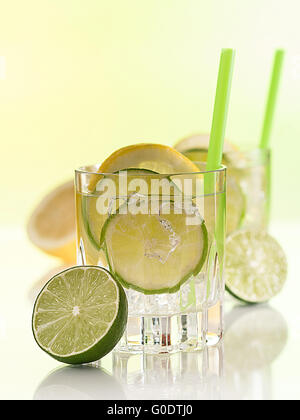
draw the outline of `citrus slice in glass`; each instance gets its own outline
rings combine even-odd
[[[81,201],[82,218],[86,233],[92,246],[99,251],[101,247],[100,240],[101,232],[106,219],[109,215],[110,211],[117,210],[124,202],[129,194],[129,184],[133,179],[144,180],[148,185],[151,181],[148,175],[155,174],[155,172],[150,170],[135,168],[131,168],[123,171],[117,171],[111,175],[104,175],[97,183],[93,194],[83,195]],[[110,197],[106,190],[108,186],[106,181],[112,181],[115,189],[112,191]],[[120,192],[120,183],[122,183],[122,178],[126,184],[124,186],[125,192]],[[105,194],[105,201],[108,209],[106,210],[104,205],[101,205],[103,194]],[[112,210],[108,210],[110,206]]]
[[[98,360],[104,356],[113,349],[123,335],[127,321],[127,300],[124,290],[108,271],[100,267],[81,266],[68,269],[54,276],[43,288],[37,298],[33,309],[32,326],[34,337],[41,349],[57,360],[69,364],[83,364]]]
[[[103,162],[98,171],[101,173],[113,173],[127,168],[141,168],[163,174],[199,172],[198,167],[186,157],[179,152],[169,146],[157,144],[144,144],[138,144],[121,148],[115,152]]]
[[[179,290],[180,286],[192,276],[200,272],[206,258],[208,246],[208,234],[205,224],[198,211],[197,207],[192,204],[188,211],[181,208],[181,214],[177,214],[180,208],[175,202],[144,198],[139,199],[134,197],[114,215],[107,220],[103,228],[101,241],[105,244],[108,262],[111,270],[123,286],[148,294],[172,293]]]
[[[250,303],[261,303],[269,300],[280,292],[286,280],[287,274],[287,261],[283,250],[276,240],[267,233],[258,231],[242,230],[232,234],[227,238],[226,245],[226,290],[240,300]]]

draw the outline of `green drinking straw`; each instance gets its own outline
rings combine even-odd
[[[222,161],[223,148],[225,131],[227,119],[229,99],[230,95],[234,58],[235,53],[233,49],[222,49],[221,54],[216,92],[214,107],[212,124],[208,151],[206,171],[214,171],[220,168]],[[226,202],[222,194],[219,204],[216,216],[215,233],[215,242],[213,242],[212,247],[215,247],[215,253],[211,251],[211,255],[219,255],[220,261],[224,261],[222,257],[224,248],[225,228],[225,223],[224,219]],[[216,177],[216,173],[212,172],[205,175],[204,186],[205,194],[215,193]],[[210,295],[211,283],[212,280],[209,273],[207,281],[207,295]],[[220,271],[223,272],[223,264],[220,263]],[[210,208],[208,211],[212,211]]]
[[[219,169],[222,161],[223,148],[225,131],[227,119],[228,107],[233,69],[234,57],[235,53],[233,49],[222,49],[221,54],[218,77],[212,123],[208,152],[206,171],[213,171]]]
[[[259,147],[262,149],[267,149],[269,144],[270,137],[276,102],[281,74],[284,55],[285,51],[281,49],[275,51],[271,78],[267,100],[265,113]]]

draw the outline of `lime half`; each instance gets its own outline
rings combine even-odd
[[[243,230],[232,234],[227,238],[226,245],[226,287],[228,291],[237,298],[248,303],[257,303],[266,302],[280,292],[286,280],[287,274],[287,263],[285,254],[278,242],[266,232],[250,231]]]
[[[53,277],[44,287],[37,298],[33,309],[32,326],[34,337],[40,348],[57,360],[70,364],[82,364],[98,360],[111,351],[119,341],[124,332],[127,320],[127,300],[124,290],[108,271],[99,267],[81,266],[68,269]]]
[[[199,273],[205,261],[208,247],[208,236],[206,227],[203,220],[197,210],[196,206],[187,210],[177,207],[176,202],[160,200],[138,199],[132,198],[127,204],[127,208],[121,207],[117,213],[109,218],[103,228],[101,242],[105,243],[107,258],[111,270],[119,281],[127,288],[131,288],[146,294],[172,293],[178,291],[181,285],[192,276]]]

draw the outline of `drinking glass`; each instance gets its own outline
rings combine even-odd
[[[206,172],[204,164],[199,164],[199,172],[180,174],[158,174],[149,170],[130,169],[111,174],[97,172],[97,165],[80,168],[76,172],[77,258],[78,265],[98,265],[107,269],[124,288],[128,299],[129,315],[126,332],[116,348],[118,352],[170,353],[189,350],[196,350],[219,339],[210,340],[208,332],[208,311],[218,303],[222,305],[224,290],[224,252],[226,205],[226,169],[223,165],[219,170]],[[218,338],[222,336],[223,324],[220,316],[215,331]]]
[[[223,155],[223,162],[227,167],[227,221],[226,234],[227,236],[241,229],[267,231],[269,222],[270,210],[271,168],[271,152],[267,149],[250,149],[231,151]],[[222,322],[223,314],[223,307],[222,300],[208,310],[208,325],[207,338],[211,344],[216,344],[221,337],[220,332],[220,326]],[[194,162],[199,168],[203,167],[203,163],[196,160],[201,156],[197,150],[193,151],[185,152],[184,155]]]
[[[236,225],[231,225],[231,231],[226,232],[229,234],[233,231],[241,229],[260,230],[268,230],[270,211],[271,168],[271,151],[268,149],[251,149],[253,150],[239,151],[227,153],[225,158],[228,162],[228,178],[240,188],[240,192],[244,203],[241,209],[241,219],[236,221]],[[229,190],[228,201],[228,223],[230,220],[230,211],[233,207],[234,201],[231,199]],[[231,209],[229,206],[231,202]]]

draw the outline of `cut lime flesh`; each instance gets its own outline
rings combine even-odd
[[[277,241],[265,232],[243,230],[232,234],[227,238],[226,247],[226,289],[238,299],[248,303],[261,303],[269,300],[280,292],[286,280],[287,274],[287,263],[285,254]]]
[[[103,176],[95,186],[95,190],[93,194],[87,195],[82,197],[82,208],[81,208],[85,229],[91,243],[98,251],[101,249],[100,238],[103,226],[109,214],[102,214],[98,211],[97,204],[102,191],[105,191],[104,180],[108,180],[109,176]],[[130,168],[128,169],[123,169],[114,173],[110,179],[115,181],[116,188],[115,195],[109,198],[116,209],[124,203],[124,199],[119,199],[119,185],[117,175],[124,171],[128,174],[126,189],[128,192],[128,184],[136,174],[138,179],[142,179],[146,180],[147,175],[155,174],[157,173],[150,170],[135,168]],[[146,175],[144,179],[142,175]],[[103,189],[101,186],[103,183]]]
[[[102,232],[102,237],[105,244],[108,262],[111,270],[119,281],[126,287],[148,294],[172,293],[178,291],[181,285],[193,275],[197,275],[201,270],[206,258],[208,246],[208,236],[206,227],[196,208],[194,214],[188,214],[181,208],[182,214],[175,214],[178,209],[174,202],[158,200],[154,204],[146,199],[138,203],[140,213],[136,214],[137,202],[128,203],[127,214],[121,214],[121,210],[107,220]],[[158,205],[158,213],[153,212],[152,205]]]
[[[127,320],[127,300],[124,290],[108,271],[99,267],[83,266],[68,269],[54,276],[44,287],[37,298],[34,307],[32,321],[32,326],[34,337],[40,348],[57,360],[71,364],[78,364],[87,363],[98,360],[113,349],[124,332]]]

